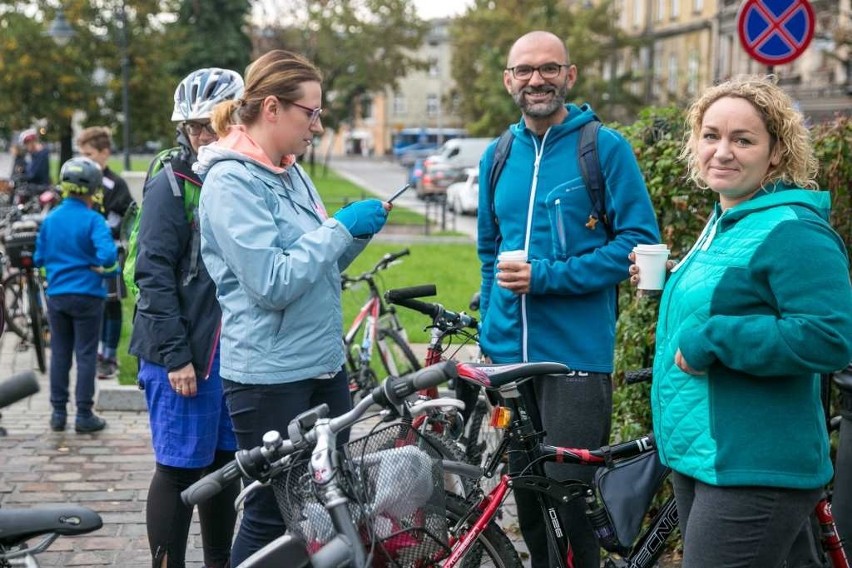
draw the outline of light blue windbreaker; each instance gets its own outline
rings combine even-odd
[[[369,240],[355,239],[335,218],[328,218],[316,189],[302,169],[296,163],[281,173],[241,153],[213,144],[202,148],[195,169],[204,179],[199,211],[203,260],[217,288],[217,297],[222,310],[221,375],[228,380],[250,384],[271,384],[293,382],[339,371],[344,363],[340,273],[364,248]]]

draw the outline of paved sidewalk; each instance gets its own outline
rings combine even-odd
[[[60,433],[51,432],[48,424],[50,412],[48,376],[37,373],[41,387],[40,392],[3,410],[0,424],[8,430],[8,436],[0,438],[0,506],[5,508],[79,504],[97,511],[103,517],[104,527],[89,535],[59,538],[48,550],[37,557],[42,567],[80,567],[111,566],[133,568],[147,568],[151,566],[145,527],[145,513],[147,490],[154,467],[146,411],[98,411],[109,423],[104,431],[93,434],[76,434],[73,430],[73,413],[70,417],[71,429]],[[14,334],[6,333],[0,339],[0,380],[18,371],[36,368],[33,349],[21,352],[15,350],[19,340]],[[187,567],[194,568],[202,566],[198,522],[193,522],[187,553]],[[503,521],[508,527],[516,523],[510,514],[514,507],[508,502]],[[509,532],[516,539],[517,533]]]

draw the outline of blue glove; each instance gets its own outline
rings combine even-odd
[[[364,238],[369,237],[380,231],[384,225],[387,219],[387,214],[381,201],[377,199],[368,199],[351,203],[347,205],[334,214],[334,218],[346,227],[350,234],[357,238]]]

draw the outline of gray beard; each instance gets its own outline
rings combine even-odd
[[[567,83],[564,83],[559,87],[548,86],[544,88],[538,88],[526,87],[512,94],[513,99],[524,115],[533,118],[548,118],[552,116],[563,107],[568,95],[568,90]],[[544,103],[530,104],[525,100],[524,95],[528,93],[539,93],[541,92],[549,92],[555,95],[550,102]]]

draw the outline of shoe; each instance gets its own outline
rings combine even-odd
[[[105,359],[102,355],[98,355],[96,367],[96,377],[101,380],[113,378],[117,367],[115,360],[111,359]]]
[[[86,417],[77,416],[75,424],[75,431],[78,433],[90,433],[99,431],[104,429],[107,421],[93,414]]]
[[[50,427],[52,431],[56,432],[60,432],[66,429],[67,415],[68,414],[54,411],[51,416],[50,423]]]

